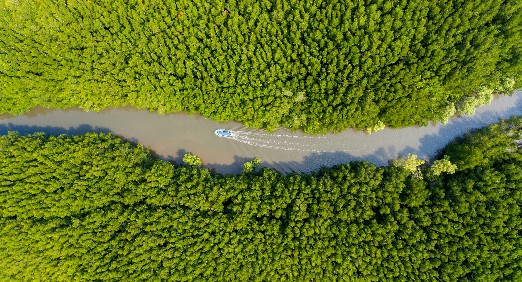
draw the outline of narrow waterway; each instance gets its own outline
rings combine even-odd
[[[200,156],[207,167],[212,168],[221,173],[237,173],[241,171],[243,162],[259,156],[263,166],[271,167],[283,172],[309,172],[327,166],[358,160],[364,160],[379,165],[386,165],[389,159],[410,153],[414,153],[426,159],[435,154],[454,138],[472,130],[498,121],[499,119],[522,115],[522,91],[518,90],[513,96],[499,96],[489,105],[478,108],[475,115],[453,118],[446,126],[439,123],[424,127],[414,127],[399,129],[386,129],[370,135],[352,130],[348,130],[338,134],[329,134],[322,136],[313,136],[282,130],[269,134],[263,131],[246,128],[235,122],[219,123],[198,115],[176,114],[161,115],[131,108],[108,109],[101,112],[85,112],[79,109],[57,110],[36,109],[23,116],[0,115],[0,134],[6,134],[8,130],[23,133],[45,132],[51,134],[79,134],[91,131],[100,132],[112,132],[121,137],[133,142],[142,144],[163,159],[179,162],[186,151]],[[213,131],[220,128],[232,130],[234,138],[221,138],[215,135]]]

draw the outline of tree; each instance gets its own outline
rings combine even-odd
[[[254,172],[258,167],[259,169],[260,164],[260,160],[259,158],[255,158],[252,160],[244,163],[243,168],[243,173],[250,173]]]
[[[405,157],[401,157],[395,160],[391,161],[391,165],[397,167],[401,167],[413,173],[415,173],[415,175],[420,176],[419,166],[424,164],[425,162],[424,160],[420,159],[418,159],[418,156],[414,154],[409,154]]]
[[[200,158],[195,155],[190,153],[186,153],[183,157],[183,162],[188,165],[191,166],[200,167],[202,164],[202,162]]]
[[[442,174],[442,173],[453,174],[457,170],[457,166],[450,161],[448,156],[444,155],[443,159],[441,159],[435,160],[429,169],[429,174],[434,176],[438,176]]]

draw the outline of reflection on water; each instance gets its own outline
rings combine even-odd
[[[168,160],[180,161],[184,153],[191,152],[201,157],[208,167],[222,173],[236,173],[241,171],[243,163],[259,156],[263,165],[285,172],[309,172],[323,167],[356,160],[365,160],[378,165],[386,165],[388,160],[409,153],[414,153],[425,159],[434,155],[449,142],[456,137],[472,130],[514,115],[522,116],[522,91],[518,91],[512,96],[500,96],[490,105],[479,108],[473,117],[454,118],[446,125],[436,124],[424,127],[413,127],[401,129],[386,129],[369,135],[362,132],[348,130],[341,133],[316,136],[307,135],[282,129],[274,133],[246,128],[235,122],[223,123],[214,122],[198,115],[176,114],[160,115],[127,107],[105,110],[101,112],[85,112],[79,109],[53,110],[38,108],[23,116],[0,115],[0,135],[12,129],[22,133],[45,132],[52,134],[79,134],[90,131],[103,132],[111,132],[130,141],[140,143],[162,158]],[[220,138],[213,133],[217,128],[223,128],[233,131],[232,138]]]

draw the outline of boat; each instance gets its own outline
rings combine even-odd
[[[232,137],[232,132],[228,130],[222,129],[218,129],[214,131],[215,134],[220,137]]]

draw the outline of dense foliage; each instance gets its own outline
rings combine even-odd
[[[452,160],[460,166],[454,173],[429,173],[425,176],[394,166],[380,168],[361,162],[338,166],[307,175],[284,175],[268,169],[257,168],[255,159],[245,174],[224,176],[212,173],[201,167],[197,157],[187,155],[190,165],[178,166],[154,159],[142,148],[128,144],[111,135],[51,136],[40,134],[25,136],[11,133],[0,140],[0,280],[18,280],[76,281],[81,280],[139,281],[163,280],[286,281],[387,280],[471,280],[490,281],[499,280],[520,281],[522,277],[522,192],[522,153],[515,140],[520,140],[521,124],[519,120],[491,127],[449,147],[445,152],[445,162]],[[456,155],[463,147],[472,152],[488,152],[487,161],[477,163],[473,154]]]
[[[217,1],[195,0],[104,0],[98,1],[2,0],[0,4],[0,112],[23,113],[34,106],[61,107],[77,106],[97,110],[108,106],[131,105],[164,113],[182,110],[199,113],[217,120],[237,120],[249,126],[274,128],[280,125],[312,132],[343,129],[351,127],[374,130],[386,125],[395,127],[426,123],[430,120],[444,120],[456,112],[470,113],[482,101],[487,101],[492,91],[505,91],[522,86],[522,2],[505,0],[466,1],[462,0],[435,1],[417,0],[385,1],[297,0],[223,0]]]

